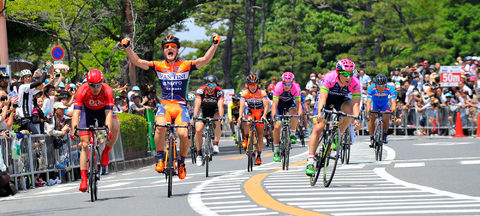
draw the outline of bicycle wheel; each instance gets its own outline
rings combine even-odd
[[[255,150],[254,146],[256,134],[255,129],[253,129],[250,133],[249,137],[248,141],[249,140],[247,149],[248,165],[248,172],[253,171],[254,158]]]
[[[281,133],[282,140],[280,154],[281,159],[282,163],[282,170],[285,170],[286,168],[286,152],[287,144],[289,141],[290,137],[288,135],[287,130],[290,130],[288,129],[286,130],[282,130],[282,135]]]
[[[96,176],[95,178],[96,172],[96,168],[97,160],[95,150],[96,149],[92,148],[88,150],[90,151],[89,165],[89,179],[88,177],[90,193],[91,198],[91,202],[93,202],[97,199],[95,199],[96,188],[95,190],[96,180]]]
[[[381,124],[382,122],[377,119],[377,126],[375,132],[375,157],[377,161],[381,161],[382,148],[383,142],[383,125]]]
[[[175,172],[174,167],[174,162],[175,158],[174,156],[175,152],[174,143],[174,139],[173,135],[170,134],[169,137],[167,151],[168,149],[167,156],[167,166],[165,174],[167,175],[168,180],[168,191],[167,193],[168,197],[171,197],[172,193],[172,189],[173,185],[172,186],[173,179],[172,179]]]
[[[302,147],[305,147],[305,128],[303,126],[299,126],[299,137],[301,141]]]
[[[337,164],[339,157],[339,152],[341,152],[337,149],[342,147],[338,145],[337,144],[337,148],[336,152],[333,148],[334,143],[336,140],[339,144],[341,141],[340,132],[338,128],[334,129],[329,138],[327,148],[324,152],[325,160],[323,165],[324,167],[324,172],[323,176],[324,184],[325,187],[328,187],[333,179],[336,169]]]
[[[202,149],[205,151],[202,151],[203,157],[205,168],[206,177],[208,177],[209,173],[209,164],[211,152],[210,151],[211,140],[210,138],[206,138],[204,143],[205,147]]]
[[[342,148],[343,154],[344,152],[345,163],[348,164],[349,164],[350,155],[351,139],[351,134],[346,132],[346,134],[343,142],[344,144],[344,148]]]

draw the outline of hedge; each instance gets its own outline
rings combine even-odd
[[[145,118],[141,116],[127,113],[116,113],[120,121],[120,129],[124,153],[130,152],[143,151],[141,150],[147,151],[147,122]]]

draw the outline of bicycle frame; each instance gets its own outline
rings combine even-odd
[[[215,133],[214,131],[215,127],[213,123],[216,121],[220,121],[224,118],[218,118],[218,119],[207,117],[205,118],[194,118],[195,121],[201,121],[204,123],[205,127],[204,127],[202,135],[204,139],[204,141],[202,145],[202,153],[203,163],[201,163],[205,166],[206,170],[206,177],[208,177],[209,167],[209,161],[211,161],[213,156],[213,141],[215,138]]]
[[[250,125],[248,139],[248,143],[246,151],[247,157],[247,170],[248,172],[253,171],[253,153],[254,155],[258,146],[256,140],[257,138],[256,123],[265,123],[262,121],[260,121],[249,119],[248,120],[242,119],[242,122],[248,122],[252,123]]]
[[[384,134],[383,119],[383,115],[386,114],[393,114],[393,112],[383,111],[379,111],[371,110],[370,113],[375,115],[376,113],[377,117],[375,121],[374,141],[373,141],[375,153],[375,157],[377,161],[381,161],[382,159]]]
[[[282,161],[282,169],[284,170],[288,170],[289,166],[289,155],[291,147],[290,132],[290,119],[296,117],[301,117],[301,115],[287,115],[281,114],[283,115],[276,115],[276,118],[280,118],[282,122],[282,126],[280,138],[281,142],[280,149],[280,154]]]

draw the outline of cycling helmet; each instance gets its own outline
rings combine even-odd
[[[240,96],[237,94],[236,94],[232,96],[232,101],[239,101],[240,100]]]
[[[179,40],[178,38],[173,36],[174,35],[168,35],[162,40],[161,44],[163,49],[163,47],[164,45],[169,43],[173,43],[177,45],[179,49],[181,45]]]
[[[101,71],[97,69],[92,69],[94,70],[90,70],[87,75],[87,81],[90,83],[100,83],[104,81],[104,77],[102,72]]]
[[[218,80],[216,76],[214,75],[208,75],[204,77],[203,78],[206,83],[217,83]]]
[[[375,84],[378,85],[386,85],[387,81],[387,77],[386,76],[382,74],[378,74],[377,76],[376,74],[375,80]]]
[[[294,74],[291,72],[286,72],[282,74],[282,81],[287,82],[293,82],[295,78],[294,79]]]
[[[258,83],[259,79],[258,78],[255,74],[251,74],[247,76],[247,83]]]
[[[342,59],[337,62],[336,67],[337,72],[340,71],[353,71],[355,70],[355,66],[354,62],[348,59]]]
[[[5,79],[9,79],[9,77],[7,73],[1,73],[0,71],[0,80]]]
[[[20,72],[20,77],[23,77],[28,75],[32,76],[32,72],[28,69],[25,69]]]

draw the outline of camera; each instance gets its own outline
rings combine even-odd
[[[6,101],[8,98],[8,96],[2,96],[0,99],[0,101]]]
[[[60,77],[60,74],[58,73],[56,74],[55,75],[56,78]]]

